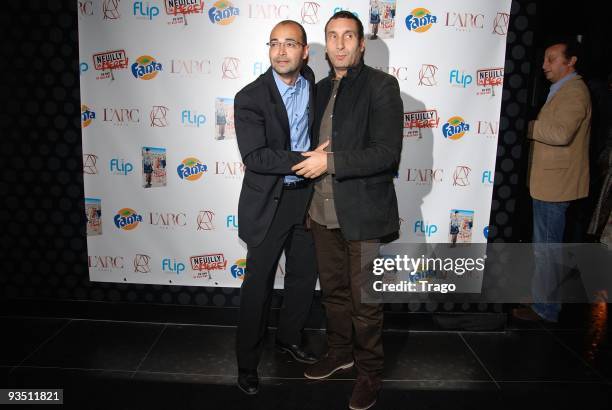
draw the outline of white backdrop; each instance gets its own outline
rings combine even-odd
[[[310,63],[318,80],[327,75],[328,67],[324,59],[324,24],[335,11],[346,9],[360,17],[366,32],[366,63],[394,75],[400,83],[405,114],[405,130],[401,165],[396,181],[401,220],[400,242],[486,242],[497,146],[506,37],[511,0],[486,0],[372,1],[381,16],[377,39],[371,39],[370,1],[237,1],[161,0],[144,2],[121,0],[79,1],[79,36],[85,192],[90,279],[95,281],[240,287],[247,249],[237,236],[237,205],[244,168],[238,151],[233,126],[233,95],[268,68],[267,38],[273,26],[282,19],[292,19],[304,24],[311,49]],[[282,286],[283,263],[281,259],[275,286]],[[459,227],[456,239],[451,233],[451,225]]]

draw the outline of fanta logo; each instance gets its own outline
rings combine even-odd
[[[194,181],[200,179],[207,170],[207,166],[201,163],[199,159],[192,157],[190,157],[183,160],[181,164],[177,167],[177,171],[180,178],[190,181]]]
[[[95,112],[91,111],[86,105],[81,105],[81,122],[82,128],[84,128],[90,125],[91,123],[95,118]]]
[[[409,31],[414,31],[418,33],[421,33],[429,30],[434,23],[437,23],[437,17],[431,14],[430,11],[424,8],[417,8],[412,10],[411,14],[408,15],[405,20],[406,25]]]
[[[230,269],[232,276],[236,279],[244,280],[244,275],[246,271],[246,259],[239,259],[235,261],[234,266],[233,264]]]
[[[125,230],[134,230],[143,219],[142,216],[138,214],[135,210],[128,208],[120,209],[114,217],[114,222],[117,228]]]
[[[160,71],[162,71],[162,65],[156,61],[153,57],[146,55],[137,58],[135,63],[132,64],[131,69],[133,76],[136,78],[144,80],[149,80],[155,78]]]
[[[459,116],[452,117],[444,124],[442,129],[444,137],[454,140],[457,140],[464,136],[464,135],[470,128],[469,124],[465,122],[463,118]]]
[[[228,25],[232,23],[239,14],[239,9],[233,6],[231,2],[224,0],[219,0],[213,4],[208,14],[210,19],[213,24]]]

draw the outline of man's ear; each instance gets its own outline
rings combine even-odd
[[[575,67],[575,66],[577,62],[577,58],[576,56],[572,56],[569,61],[568,65],[571,67]]]
[[[308,60],[309,54],[309,46],[305,44],[302,59],[304,60]]]

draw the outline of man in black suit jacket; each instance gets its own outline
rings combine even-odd
[[[319,143],[330,142],[328,152],[304,152],[305,161],[293,167],[297,174],[310,178],[317,178],[309,212],[316,248],[322,300],[327,316],[327,337],[329,350],[321,360],[306,369],[305,376],[311,379],[324,379],[339,370],[357,366],[358,375],[348,408],[363,410],[374,406],[380,388],[383,366],[382,328],[383,312],[381,303],[362,303],[360,291],[368,289],[372,279],[372,261],[377,256],[380,242],[397,233],[399,226],[398,207],[393,178],[399,164],[402,145],[403,108],[398,81],[392,76],[364,65],[363,56],[365,45],[362,23],[351,12],[341,11],[332,16],[325,27],[327,57],[332,66],[331,74],[316,85],[316,115],[313,130]]]
[[[305,215],[312,192],[312,186],[308,180],[295,175],[291,167],[304,159],[300,154],[315,146],[310,139],[314,113],[314,74],[306,64],[308,56],[306,33],[298,22],[286,20],[277,24],[270,34],[269,51],[271,69],[238,92],[235,98],[235,127],[240,152],[246,167],[238,208],[240,238],[246,242],[248,248],[246,270],[241,290],[240,311],[236,346],[239,371],[238,385],[246,394],[256,394],[258,390],[257,366],[261,355],[272,295],[275,273],[279,258],[284,249],[286,257],[283,304],[280,313],[276,342],[277,348],[303,363],[313,363],[317,359],[301,347],[301,332],[310,309],[316,281],[316,263],[312,235],[304,226]]]

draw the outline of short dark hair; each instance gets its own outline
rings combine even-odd
[[[278,26],[292,24],[297,25],[301,32],[302,38],[302,42],[304,45],[308,44],[307,41],[307,36],[306,32],[304,28],[301,24],[296,21],[292,20],[283,20],[275,25],[276,28]]]
[[[575,66],[577,69],[578,63],[583,61],[581,61],[582,53],[582,47],[576,36],[559,36],[561,37],[552,38],[548,43],[547,48],[557,44],[561,44],[565,46],[563,53],[565,58],[569,61],[572,57],[576,57],[577,62]]]
[[[341,10],[332,15],[325,25],[325,33],[327,32],[327,28],[329,24],[332,20],[344,18],[353,20],[356,22],[358,29],[358,38],[360,42],[364,37],[364,30],[363,25],[359,18],[349,11],[345,10]]]

